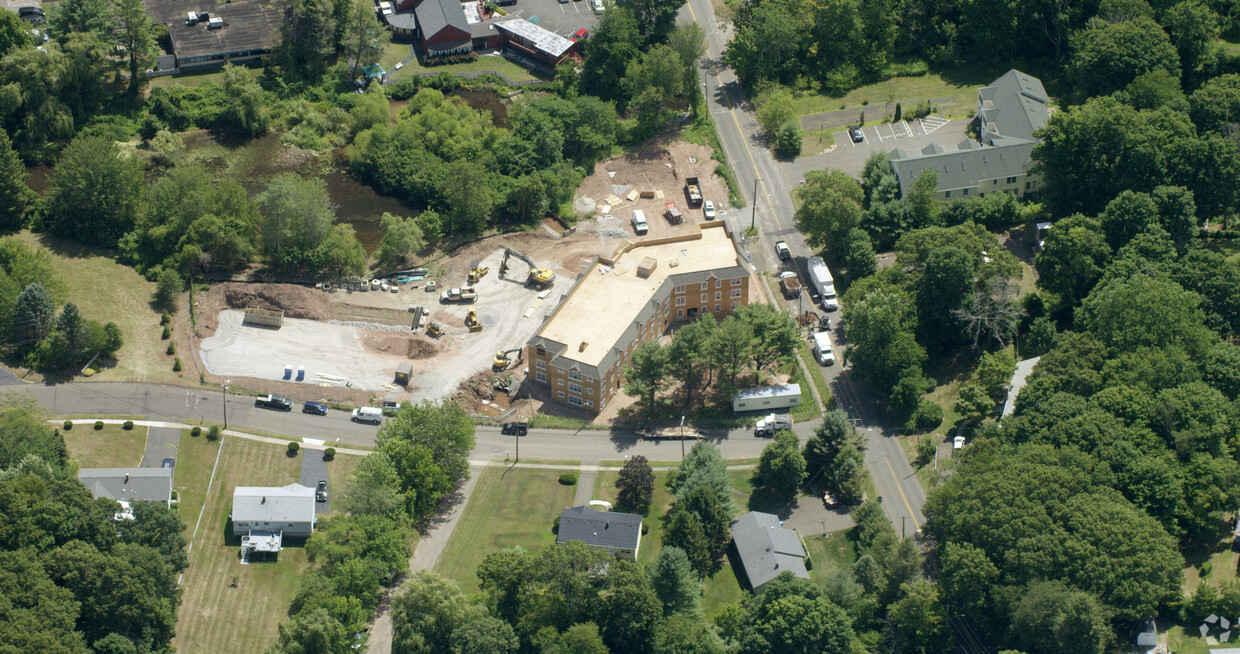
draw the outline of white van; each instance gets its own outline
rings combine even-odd
[[[812,351],[815,358],[820,365],[833,365],[835,362],[835,357],[828,332],[817,332],[812,334],[813,344]]]
[[[351,420],[357,422],[366,422],[374,424],[380,424],[383,418],[383,414],[381,409],[373,407],[361,407],[352,412]]]
[[[633,210],[632,225],[635,233],[639,235],[647,234],[648,230],[648,225],[642,210]]]

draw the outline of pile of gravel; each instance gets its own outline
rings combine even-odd
[[[612,227],[614,228],[601,228],[595,231],[601,238],[618,239],[630,238],[632,235],[627,230]]]
[[[408,332],[412,331],[411,327],[399,325],[395,325],[355,321],[347,321],[331,320],[328,324],[355,327],[380,331],[397,332]]]

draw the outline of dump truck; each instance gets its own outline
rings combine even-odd
[[[698,177],[687,177],[685,181],[685,191],[689,207],[694,208],[700,207],[702,203],[702,196]]]
[[[551,269],[539,267],[529,256],[507,247],[498,273],[502,279],[508,269],[509,258],[515,258],[527,264],[529,271],[526,282],[529,285],[542,289],[550,287],[556,279],[556,273]]]
[[[795,298],[799,295],[802,286],[796,273],[791,271],[786,271],[779,274],[780,287],[785,297],[790,299]]]
[[[772,413],[760,419],[755,426],[755,436],[760,437],[773,437],[776,432],[783,430],[791,430],[793,425],[793,419],[789,415]]]
[[[477,293],[475,288],[471,287],[463,287],[459,288],[454,288],[446,290],[440,295],[440,303],[463,302],[474,302],[477,298]]]

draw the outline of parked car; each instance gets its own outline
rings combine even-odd
[[[525,436],[528,431],[528,423],[523,421],[519,422],[512,422],[504,423],[501,428],[501,434],[506,435]]]
[[[606,10],[602,0],[591,0],[591,5],[595,13],[602,13]]]
[[[496,4],[499,6],[511,6],[517,4],[517,0],[496,0]]]
[[[256,398],[255,402],[255,406],[277,410],[286,411],[291,411],[293,403],[291,399],[278,395],[266,395]]]
[[[589,37],[589,32],[586,28],[581,28],[572,34],[571,40],[575,42],[579,41],[584,40]]]
[[[703,209],[705,218],[709,220],[715,219],[716,215],[716,211],[714,205],[712,201],[705,201],[703,204]]]
[[[648,224],[642,210],[633,210],[633,214],[631,222],[635,234],[640,235],[648,234]]]
[[[851,140],[855,143],[859,143],[864,141],[864,135],[860,127],[852,127],[848,130]]]
[[[824,505],[830,508],[834,508],[840,505],[837,496],[829,489],[824,491],[823,497]]]
[[[787,261],[791,259],[792,257],[790,250],[785,241],[778,241],[775,245],[776,252],[780,260]]]
[[[327,405],[317,402],[306,401],[301,412],[305,413],[323,415],[327,414]]]
[[[381,409],[374,407],[361,407],[352,411],[351,420],[357,422],[365,422],[375,424],[381,424],[383,417],[383,413]]]
[[[321,480],[317,483],[315,497],[317,502],[328,502],[328,484],[326,480]]]

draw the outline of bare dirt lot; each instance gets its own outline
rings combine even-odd
[[[648,238],[657,238],[693,232],[705,219],[701,208],[691,209],[688,205],[684,189],[685,177],[698,176],[704,199],[713,201],[718,212],[729,211],[726,182],[713,173],[717,163],[710,158],[711,148],[681,141],[670,143],[655,141],[647,150],[598,162],[591,176],[585,179],[575,195],[575,207],[581,216],[595,213],[599,228],[622,229],[632,233],[631,219],[634,209],[643,210],[649,226]],[[664,216],[666,202],[674,202],[683,214],[683,222],[679,225],[671,225]],[[656,197],[630,201],[625,198],[632,191],[655,191]],[[594,201],[594,209],[584,210],[589,203],[582,201],[583,197]],[[610,195],[621,200],[611,205],[606,201]],[[598,205],[606,205],[609,209],[604,210]],[[662,191],[662,199],[656,196]]]

